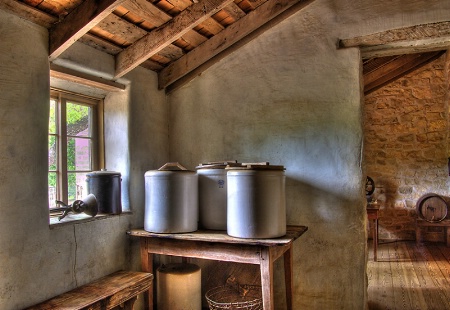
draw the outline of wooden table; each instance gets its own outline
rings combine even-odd
[[[139,229],[129,230],[128,235],[140,237],[141,245],[141,262],[143,271],[153,273],[153,254],[171,255],[175,256],[244,263],[261,265],[260,266],[263,306],[265,310],[274,310],[273,285],[274,261],[284,255],[284,266],[286,290],[286,301],[288,309],[292,310],[293,268],[293,253],[292,246],[293,242],[309,229],[305,226],[287,226],[287,233],[284,237],[269,239],[244,239],[231,237],[223,231],[201,230],[192,233],[172,234],[164,234],[152,233]],[[146,304],[149,309],[153,309],[153,291],[149,290],[146,296]]]
[[[369,204],[366,209],[367,211],[367,216],[369,221],[373,219],[373,245],[374,257],[374,261],[377,261],[377,255],[378,235],[378,224],[379,210],[379,206],[374,204]]]

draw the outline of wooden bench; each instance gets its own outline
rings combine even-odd
[[[119,271],[99,279],[93,282],[74,289],[41,303],[26,309],[34,310],[55,309],[87,309],[91,310],[98,309],[113,309],[117,307],[122,310],[123,309],[131,310],[139,294],[152,289],[153,277],[152,273],[125,271]]]
[[[422,242],[422,228],[425,227],[444,227],[444,231],[445,235],[444,238],[448,247],[450,247],[450,220],[444,220],[440,222],[429,222],[422,219],[417,219],[416,224],[416,243],[418,244]]]

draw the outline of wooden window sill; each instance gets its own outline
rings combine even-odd
[[[133,213],[130,211],[124,211],[120,214],[97,214],[94,218],[88,215],[83,213],[77,214],[69,214],[61,220],[58,220],[58,216],[49,216],[49,225],[51,229],[63,226],[70,225],[78,224],[95,221],[102,220],[113,217],[130,215]]]

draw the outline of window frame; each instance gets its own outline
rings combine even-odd
[[[104,166],[104,136],[103,125],[104,121],[103,108],[103,99],[88,96],[58,89],[50,88],[50,98],[49,105],[52,100],[56,101],[55,110],[56,133],[51,133],[48,128],[48,138],[55,136],[57,142],[56,171],[50,169],[48,165],[48,173],[57,173],[56,181],[57,185],[56,199],[68,204],[68,174],[72,172],[84,172],[88,173],[92,171],[101,170]],[[90,128],[92,131],[91,137],[87,138],[91,141],[91,170],[80,170],[68,171],[67,162],[67,141],[72,137],[67,134],[66,107],[68,102],[72,102],[76,104],[85,105],[91,107],[92,114]],[[50,201],[48,201],[49,206],[50,211]]]

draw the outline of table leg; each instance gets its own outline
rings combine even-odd
[[[416,226],[416,245],[419,245],[420,244],[422,240],[421,228],[417,223]]]
[[[147,238],[141,238],[140,240],[141,246],[140,244],[141,265],[142,271],[147,272],[154,274],[153,271],[153,254],[149,252],[149,246],[147,240]],[[152,285],[146,293],[144,293],[144,306],[146,310],[153,310],[154,305],[153,302],[153,292],[155,285]],[[153,282],[156,280],[154,277]]]
[[[293,258],[292,243],[284,254],[284,265],[285,279],[286,301],[287,308],[288,310],[292,310],[293,300]]]
[[[273,285],[273,262],[271,258],[270,251],[267,247],[262,249],[260,264],[261,280],[262,291],[263,309],[266,310],[274,310]]]
[[[443,229],[445,230],[446,246],[449,247],[450,247],[450,226],[447,226]]]
[[[125,310],[133,310],[135,301],[137,300],[137,298],[136,296],[126,301],[121,305],[115,308]]]
[[[378,236],[378,219],[374,219],[374,230],[373,237],[374,255],[374,261],[377,261],[377,254]]]

